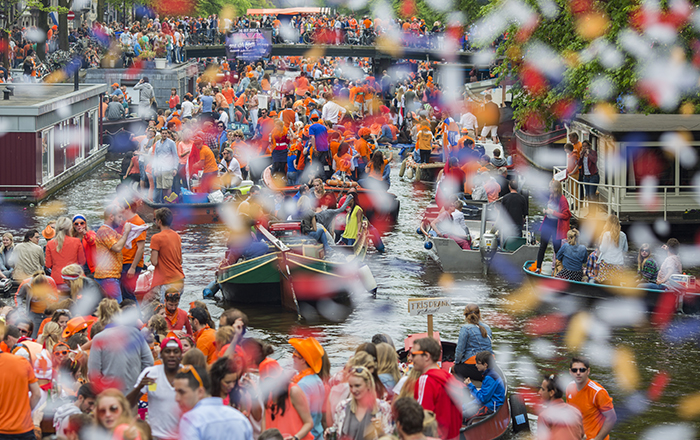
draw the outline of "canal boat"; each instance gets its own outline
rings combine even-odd
[[[675,312],[687,312],[690,305],[696,303],[699,293],[695,281],[695,277],[686,275],[672,275],[668,290],[640,288],[635,286],[620,286],[582,282],[557,278],[550,275],[534,272],[531,268],[535,263],[534,259],[523,263],[523,270],[528,279],[542,289],[566,295],[583,298],[590,304],[597,300],[605,300],[617,297],[628,297],[644,299],[648,311],[657,311],[661,307],[665,309],[670,308]]]
[[[496,364],[495,369],[502,379],[506,390],[506,396],[505,403],[495,412],[485,416],[472,418],[469,422],[460,429],[459,440],[492,440],[501,438],[511,430],[515,433],[530,430],[525,403],[520,395],[510,392],[507,379],[501,368]],[[445,341],[439,341],[442,348],[442,358],[440,368],[450,372],[454,363],[456,348],[457,343]],[[406,363],[408,353],[414,340],[427,336],[427,332],[408,336],[404,342],[404,347],[397,351],[400,363]],[[477,388],[482,385],[478,382],[473,382]],[[436,331],[435,335],[440,336]]]
[[[305,304],[321,310],[323,304],[337,303],[346,307],[326,307],[333,315],[325,317],[335,319],[344,319],[352,309],[351,293],[357,289],[372,290],[371,283],[367,283],[367,269],[363,262],[368,245],[367,224],[365,220],[354,246],[338,246],[334,248],[339,258],[332,260],[324,254],[323,246],[312,239],[305,238],[299,234],[300,227],[299,222],[286,222],[270,225],[271,232],[258,225],[258,229],[270,246],[270,252],[259,257],[235,262],[231,264],[224,259],[216,271],[217,281],[221,288],[225,301],[236,304],[257,304],[280,305],[286,310],[305,315]]]
[[[139,205],[138,213],[147,221],[152,221],[155,210],[162,208],[169,208],[173,213],[175,225],[192,225],[215,224],[222,222],[221,213],[221,208],[228,204],[232,204],[235,206],[241,201],[242,197],[247,194],[253,184],[251,181],[243,181],[240,187],[226,189],[224,195],[229,199],[222,202],[210,202],[208,199],[208,194],[201,193],[197,193],[187,196],[183,196],[186,202],[168,203],[156,203],[142,197],[143,203]]]
[[[453,239],[439,236],[431,230],[430,222],[436,218],[439,212],[437,205],[431,205],[427,209],[418,232],[425,238],[424,248],[433,249],[437,261],[442,271],[449,273],[486,273],[492,268],[499,273],[503,273],[507,271],[518,271],[524,262],[536,258],[539,247],[528,242],[529,233],[525,233],[526,237],[509,237],[498,247],[496,235],[489,233],[488,220],[491,204],[477,202],[474,206],[482,206],[481,210],[476,213],[480,217],[480,221],[469,220],[465,221],[470,231],[471,237],[472,249],[468,250],[462,249]],[[469,208],[470,214],[474,216],[474,208]],[[481,231],[476,235],[476,230]]]
[[[395,194],[385,191],[370,189],[360,186],[355,182],[344,182],[328,180],[324,185],[325,191],[334,194],[337,200],[354,188],[357,192],[357,202],[362,208],[368,221],[377,227],[383,226],[396,223],[400,207],[400,203]],[[298,193],[300,185],[286,186],[279,186],[272,177],[270,166],[263,173],[262,183],[267,187],[274,191],[281,192],[286,196],[293,196]]]

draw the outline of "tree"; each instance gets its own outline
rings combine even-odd
[[[68,10],[59,6],[52,7],[49,0],[3,0],[0,4],[0,46],[2,49],[2,62],[5,68],[9,68],[9,41],[12,30],[18,23],[20,18],[26,11],[39,10],[39,27],[46,34],[48,30],[48,12],[68,13]],[[42,61],[45,56],[44,45],[38,43],[37,48],[37,54]]]
[[[697,52],[697,33],[688,23],[692,10],[664,9],[653,12],[643,9],[637,0],[618,0],[611,2],[588,0],[555,0],[559,13],[548,17],[541,10],[534,22],[512,24],[507,30],[508,36],[499,47],[497,53],[505,59],[496,70],[502,80],[506,78],[516,80],[513,90],[513,105],[516,124],[530,131],[549,130],[556,122],[570,119],[577,113],[589,112],[595,105],[602,104],[612,111],[634,111],[646,113],[677,110],[680,100],[674,105],[662,100],[640,75],[647,59],[635,57],[633,53],[623,48],[625,39],[639,37],[640,45],[646,43],[639,32],[647,26],[660,22],[673,27],[678,33],[678,40],[672,44],[649,43],[650,53],[662,62],[662,53],[676,50],[690,57]],[[562,64],[561,75],[553,74],[535,60],[528,58],[527,53],[537,47],[551,50],[550,60],[558,61]],[[502,14],[501,8],[505,2],[492,2],[485,9],[486,14]],[[527,4],[536,12],[540,1],[526,0]],[[699,101],[696,93],[685,98],[691,102]],[[637,103],[633,108],[629,102]]]

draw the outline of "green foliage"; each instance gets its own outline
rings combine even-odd
[[[198,0],[197,5],[197,13],[201,16],[208,16],[214,14],[220,14],[222,9],[227,5],[233,6],[237,16],[245,15],[248,9],[252,8],[256,9],[265,8],[273,8],[275,7],[269,0]]]
[[[528,44],[538,41],[547,45],[568,61],[563,80],[558,84],[550,84],[546,92],[537,96],[524,89],[521,84],[515,86],[513,104],[516,122],[521,125],[529,115],[537,114],[545,121],[545,129],[550,129],[557,120],[557,115],[553,113],[552,108],[557,102],[564,100],[575,100],[578,112],[588,112],[601,101],[591,95],[590,84],[596,77],[605,76],[613,83],[614,91],[608,103],[616,107],[616,98],[621,95],[634,94],[637,88],[636,59],[626,54],[616,42],[620,32],[630,27],[630,18],[641,3],[637,0],[616,0],[612,2],[599,2],[595,5],[604,13],[608,20],[608,26],[603,37],[610,44],[620,50],[625,60],[619,68],[611,69],[604,66],[597,59],[589,62],[577,62],[577,55],[591,43],[576,33],[576,18],[569,7],[571,3],[567,0],[555,0],[560,10],[559,14],[553,21],[540,16],[539,25],[524,43],[515,38],[519,30],[513,25],[509,30],[510,38],[499,47],[498,54],[505,57],[505,62],[497,68],[502,78],[514,78],[519,79],[523,69],[522,54]],[[679,34],[679,43],[689,56],[692,52],[690,48],[693,40],[699,35],[687,25]],[[661,112],[643,97],[637,96],[639,105],[636,111],[646,113]],[[482,14],[493,13],[498,14],[499,1],[494,1],[481,9]],[[533,9],[537,10],[537,0],[525,0]],[[700,102],[697,96],[690,99],[691,103]]]

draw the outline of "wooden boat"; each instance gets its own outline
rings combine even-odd
[[[442,162],[442,154],[437,155],[433,154],[429,163],[416,163],[412,156],[410,154],[401,164],[399,176],[403,178],[405,174],[407,179],[411,179],[417,182],[421,181],[430,182],[436,181],[438,173],[444,168],[446,162]]]
[[[605,300],[617,297],[627,297],[640,298],[644,300],[648,311],[654,311],[661,305],[660,301],[664,297],[663,304],[667,307],[673,303],[673,311],[688,312],[686,304],[696,303],[698,298],[698,292],[693,279],[693,286],[687,286],[675,281],[670,281],[668,290],[664,290],[641,288],[634,286],[621,286],[589,283],[563,279],[535,272],[529,269],[536,261],[530,260],[523,263],[523,270],[529,280],[536,283],[539,288],[585,299],[590,304],[597,300]]]
[[[400,207],[400,203],[395,194],[384,191],[377,191],[361,187],[354,182],[340,182],[340,186],[335,186],[329,185],[327,181],[324,186],[326,191],[333,193],[338,201],[345,194],[352,189],[356,189],[358,196],[358,203],[363,208],[365,215],[371,224],[376,226],[396,223]],[[299,190],[300,185],[280,187],[274,182],[268,167],[263,174],[262,182],[273,191],[279,191],[283,193],[287,196],[294,196]]]
[[[138,213],[145,221],[149,222],[153,221],[153,213],[160,208],[169,208],[173,213],[175,225],[202,224],[216,224],[221,222],[220,209],[227,204],[232,204],[235,206],[241,201],[242,189],[247,192],[251,185],[247,185],[236,188],[228,188],[225,193],[226,196],[233,195],[233,200],[226,201],[219,203],[214,203],[206,201],[199,203],[155,203],[145,198],[142,199],[143,203],[139,205]],[[206,200],[206,194],[197,194],[204,200]]]
[[[495,413],[471,419],[467,425],[461,427],[459,440],[491,440],[501,438],[509,432],[512,425],[512,432],[529,431],[529,423],[527,417],[527,411],[522,397],[509,391],[507,378],[501,368],[497,364],[495,368],[502,379],[506,390],[506,397],[505,402]],[[441,369],[450,371],[454,363],[456,343],[444,341],[440,341],[442,348],[442,358]],[[397,352],[400,362],[406,362],[407,350],[403,348]],[[427,333],[420,335],[410,335],[407,340],[417,336],[425,337]],[[480,386],[479,382],[474,385]]]
[[[343,319],[352,311],[350,297],[353,289],[359,286],[363,286],[360,271],[350,262],[358,262],[358,267],[364,258],[368,242],[366,221],[354,246],[338,247],[336,249],[350,252],[343,261],[330,261],[325,259],[322,246],[313,240],[306,242],[300,237],[296,240],[283,237],[284,243],[264,228],[259,229],[271,245],[271,252],[259,257],[230,264],[222,262],[216,273],[225,300],[231,303],[280,305],[286,310],[303,314],[300,303],[317,307],[321,303],[331,301],[347,306],[342,308],[336,308],[339,315],[325,316],[334,319]]]
[[[430,222],[436,218],[438,214],[437,206],[433,205],[427,209],[419,230],[426,240],[425,249],[434,249],[439,266],[443,272],[454,273],[479,273],[486,272],[492,269],[503,274],[506,271],[517,272],[524,262],[536,258],[539,246],[530,244],[526,237],[508,237],[497,251],[494,246],[492,251],[484,253],[484,240],[489,236],[486,232],[487,218],[483,210],[488,210],[489,205],[482,202],[483,209],[479,214],[480,222],[472,221],[466,221],[472,235],[472,250],[462,249],[453,239],[436,236],[430,229]],[[481,232],[477,237],[474,232],[477,228]]]

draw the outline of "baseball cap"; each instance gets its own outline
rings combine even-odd
[[[161,343],[160,345],[161,349],[170,348],[179,348],[181,352],[183,349],[181,341],[176,337],[166,337]]]

